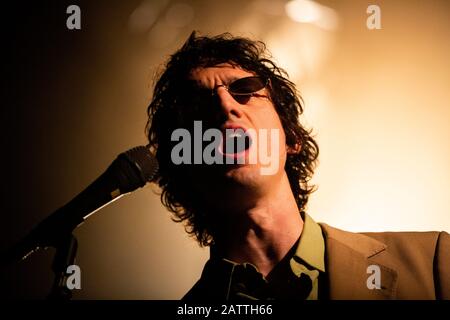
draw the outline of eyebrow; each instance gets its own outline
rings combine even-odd
[[[205,87],[199,82],[195,80],[191,79],[190,78],[187,82],[186,88],[190,88],[187,90],[190,90],[192,94],[193,93],[198,95],[201,94],[201,95],[206,94],[211,95],[211,91],[213,90]]]
[[[230,84],[230,83],[240,79],[248,77],[249,76],[241,77],[233,76],[233,77],[229,79],[227,85]]]
[[[254,76],[255,75],[250,75],[248,76],[241,76],[243,77],[237,76],[233,76],[229,78],[228,78],[226,82],[221,84],[217,84],[213,87],[215,88],[207,88],[202,85],[199,81],[193,79],[189,79],[188,81],[193,83],[196,88],[200,89],[209,90],[213,90],[218,87],[222,85],[226,85],[227,86],[233,82],[241,79]]]
[[[228,86],[235,81],[245,78],[250,77],[255,77],[259,75],[257,74],[253,74],[253,73],[249,75],[240,75],[242,76],[234,75],[230,75],[230,78],[226,77],[226,82],[221,84],[217,84],[212,88],[208,88],[202,85],[202,83],[198,80],[190,78],[191,77],[187,78],[187,82],[190,83],[195,90],[209,91],[214,90],[223,85]]]

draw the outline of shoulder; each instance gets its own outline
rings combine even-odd
[[[433,231],[425,232],[364,232],[360,233],[350,232],[331,227],[325,224],[321,225],[326,244],[327,258],[331,258],[337,264],[343,263],[342,259],[359,256],[371,263],[379,263],[388,267],[398,273],[398,298],[411,297],[411,292],[428,292],[427,297],[450,299],[450,235],[446,232]],[[353,251],[355,254],[350,255]]]
[[[436,245],[441,236],[444,238],[449,236],[447,232],[431,231],[417,232],[365,232],[359,233],[383,242],[391,246],[403,246],[412,244],[422,246]]]
[[[381,242],[382,242],[387,246],[387,250],[392,253],[405,254],[409,252],[415,256],[427,257],[433,259],[438,248],[438,244],[444,239],[444,243],[449,236],[446,232],[431,231],[429,232],[370,232],[360,233]]]
[[[367,232],[361,234],[381,242],[386,245],[386,251],[405,262],[410,269],[414,265],[420,266],[427,262],[428,268],[436,269],[436,264],[444,260],[448,263],[450,263],[450,235],[446,232],[431,231],[429,232]]]
[[[362,247],[370,243],[374,246],[382,247],[392,253],[396,252],[401,253],[412,251],[416,254],[430,255],[433,256],[435,252],[444,251],[443,255],[450,244],[450,235],[444,231],[407,232],[358,232],[358,233],[346,231],[332,227],[326,224],[320,223],[326,241],[333,240],[339,241],[350,247]]]

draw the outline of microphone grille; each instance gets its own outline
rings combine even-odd
[[[137,167],[143,183],[152,182],[158,170],[158,162],[156,158],[151,154],[149,148],[146,146],[139,146],[131,149],[123,153],[126,158]]]

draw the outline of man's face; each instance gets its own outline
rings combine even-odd
[[[213,174],[209,174],[197,181],[200,192],[218,192],[220,197],[237,196],[232,193],[242,194],[243,189],[258,193],[267,191],[285,174],[284,167],[286,159],[286,151],[285,134],[280,119],[270,98],[268,88],[262,89],[248,99],[235,99],[226,86],[238,79],[256,75],[229,64],[220,64],[212,67],[199,68],[192,71],[190,79],[195,81],[200,88],[214,90],[216,94],[215,105],[211,105],[206,112],[213,114],[218,112],[221,120],[219,129],[225,133],[226,129],[239,128],[246,132],[250,132],[252,139],[249,149],[239,155],[245,158],[244,164],[223,165],[224,170],[220,170]],[[274,170],[263,170],[271,166],[275,164]],[[238,156],[226,154],[226,157],[236,157]]]

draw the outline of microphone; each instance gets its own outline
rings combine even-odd
[[[44,247],[56,246],[60,239],[70,233],[90,216],[97,211],[123,196],[143,186],[147,183],[153,181],[158,169],[158,164],[156,159],[150,152],[148,146],[139,146],[119,154],[117,157],[101,176],[99,177],[84,190],[69,202],[57,210],[45,219],[39,224],[21,241],[7,252],[1,256],[2,265],[13,260],[25,259],[33,252]]]

